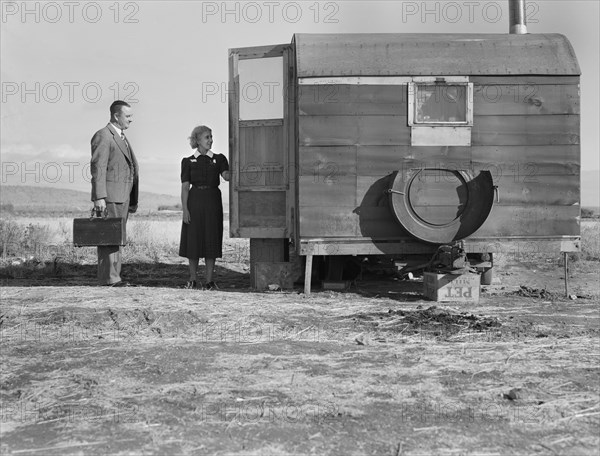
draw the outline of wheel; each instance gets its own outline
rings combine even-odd
[[[388,189],[390,209],[396,220],[406,231],[419,240],[434,244],[446,244],[468,237],[483,225],[491,211],[495,196],[492,176],[489,171],[482,171],[475,177],[469,171],[438,168],[424,168],[397,171],[394,175],[392,187]]]

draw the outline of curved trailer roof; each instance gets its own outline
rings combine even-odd
[[[570,76],[582,74],[572,46],[566,37],[560,34],[383,34],[295,34],[292,41],[295,46],[298,77],[383,76],[488,75],[558,75]]]

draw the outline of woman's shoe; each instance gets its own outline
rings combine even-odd
[[[196,289],[197,287],[197,282],[194,280],[190,280],[192,281],[188,281],[184,287],[186,289]]]

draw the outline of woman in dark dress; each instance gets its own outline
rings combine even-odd
[[[197,278],[197,271],[200,257],[205,259],[206,273],[206,289],[212,290],[218,288],[213,279],[216,258],[222,258],[223,213],[221,193],[219,189],[220,177],[227,181],[229,180],[229,166],[226,157],[220,154],[214,153],[210,150],[213,142],[211,129],[206,126],[197,126],[192,132],[190,138],[190,146],[197,151],[193,155],[182,160],[181,167],[183,221],[181,235],[179,255],[189,259],[189,269],[190,277],[185,288],[203,288]]]

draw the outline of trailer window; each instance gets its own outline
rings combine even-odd
[[[408,124],[411,128],[411,145],[431,146],[435,145],[448,146],[465,146],[471,144],[471,128],[473,124],[473,84],[462,78],[425,78],[414,80],[408,86]]]
[[[421,86],[417,85],[415,97],[415,123],[462,123],[467,121],[466,116],[466,87],[449,85],[439,86],[431,85]]]

